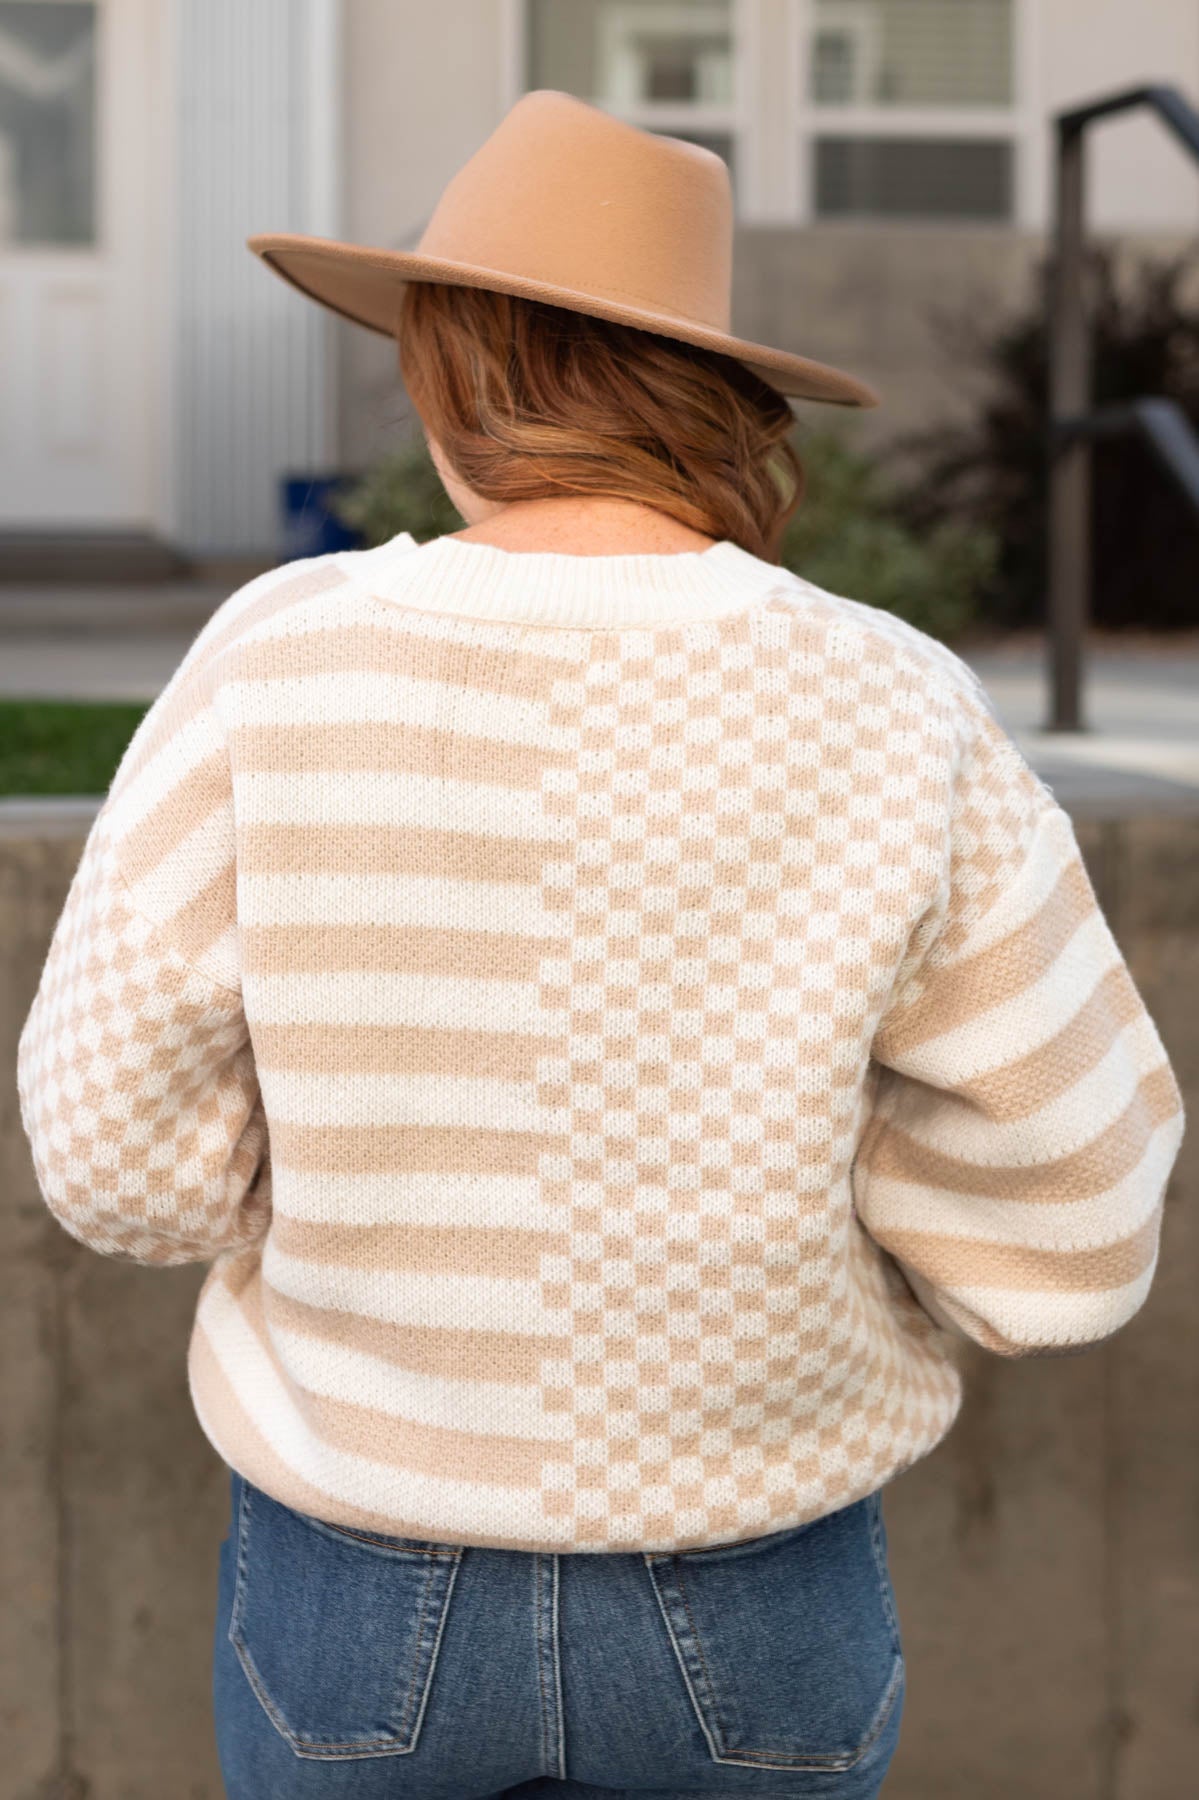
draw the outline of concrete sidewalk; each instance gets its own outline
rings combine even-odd
[[[155,699],[203,625],[230,592],[227,587],[187,582],[124,589],[114,588],[0,584],[0,697],[145,701]]]
[[[1199,635],[1183,633],[1176,637],[1092,637],[1085,659],[1084,716],[1088,729],[1074,733],[1045,731],[1049,700],[1044,643],[1032,637],[964,655],[985,686],[997,712],[1039,774],[1072,813],[1112,813],[1114,806],[1185,812],[1199,811]]]
[[[1123,809],[1199,813],[1199,633],[1176,637],[1093,637],[1088,653],[1085,704],[1089,730],[1070,734],[1043,731],[1048,706],[1043,643],[1031,635],[965,651],[1003,720],[1034,767],[1069,811],[1082,815]],[[127,590],[0,586],[0,696],[146,701],[156,697],[206,620],[229,592],[228,587],[182,583]]]

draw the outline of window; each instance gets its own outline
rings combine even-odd
[[[811,137],[811,210],[816,217],[1008,220],[1014,210],[1015,61],[1013,0],[804,0],[807,25],[805,126]]]
[[[0,0],[0,245],[91,245],[95,238],[95,5],[42,0]]]
[[[528,0],[526,8],[525,85],[532,88],[550,87],[573,93],[639,125],[700,144],[725,158],[736,181],[735,39],[732,0],[568,0]]]
[[[821,104],[948,106],[1007,105],[1012,101],[1012,0],[813,0],[812,15],[811,98]]]
[[[815,212],[820,218],[841,216],[1005,219],[1011,216],[1011,147],[1005,142],[970,139],[877,138],[817,138],[815,146]]]
[[[547,87],[569,91],[643,128],[694,141],[718,153],[730,168],[738,218],[746,223],[775,225],[823,220],[1026,223],[1038,191],[1041,119],[1029,98],[1037,64],[1027,25],[1032,0],[753,0],[504,0],[512,99],[524,88]]]

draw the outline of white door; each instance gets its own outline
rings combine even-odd
[[[168,484],[160,450],[165,441],[162,334],[165,286],[161,196],[164,166],[160,75],[164,67],[165,0],[0,0],[0,529],[152,528],[161,517]]]

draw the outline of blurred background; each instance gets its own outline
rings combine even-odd
[[[395,346],[304,301],[244,248],[249,233],[284,229],[408,249],[448,180],[527,87],[564,88],[646,128],[696,140],[727,159],[736,201],[734,331],[848,367],[880,388],[883,406],[858,415],[796,402],[796,440],[809,480],[782,559],[814,582],[906,616],[971,660],[1020,745],[1074,816],[1094,881],[1190,1097],[1199,1085],[1199,11],[1188,0],[422,0],[0,0],[0,1067],[2,1414],[0,1421],[0,1796],[7,1800],[207,1800],[220,1794],[208,1717],[207,1660],[226,1477],[190,1414],[182,1363],[199,1271],[110,1266],[69,1241],[40,1205],[16,1113],[15,1042],[87,828],[129,736],[213,609],[241,582],[294,557],[455,529],[398,379]],[[905,1732],[888,1795],[1131,1800],[1192,1791],[1199,1758],[1199,1261],[1196,1158],[1186,1143],[1169,1200],[1158,1279],[1142,1316],[1087,1358],[1016,1365],[971,1356],[965,1411],[944,1445],[887,1489],[887,1516],[910,1671]],[[1115,98],[1122,104],[1068,127],[1062,115]]]

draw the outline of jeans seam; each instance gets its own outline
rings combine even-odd
[[[435,1546],[416,1541],[408,1542],[370,1534],[329,1521],[309,1518],[306,1522],[318,1525],[326,1530],[386,1549],[434,1558],[456,1559],[458,1553],[458,1546]]]
[[[871,1497],[870,1538],[879,1586],[879,1592],[892,1636],[894,1650],[897,1656],[902,1656],[902,1643],[898,1620],[892,1599],[891,1586],[882,1540],[881,1490],[876,1490]]]
[[[692,1609],[677,1557],[672,1559],[675,1580],[691,1631],[692,1641],[695,1646],[711,1705],[715,1730],[722,1739],[725,1734],[725,1729],[717,1710],[715,1690]]]

